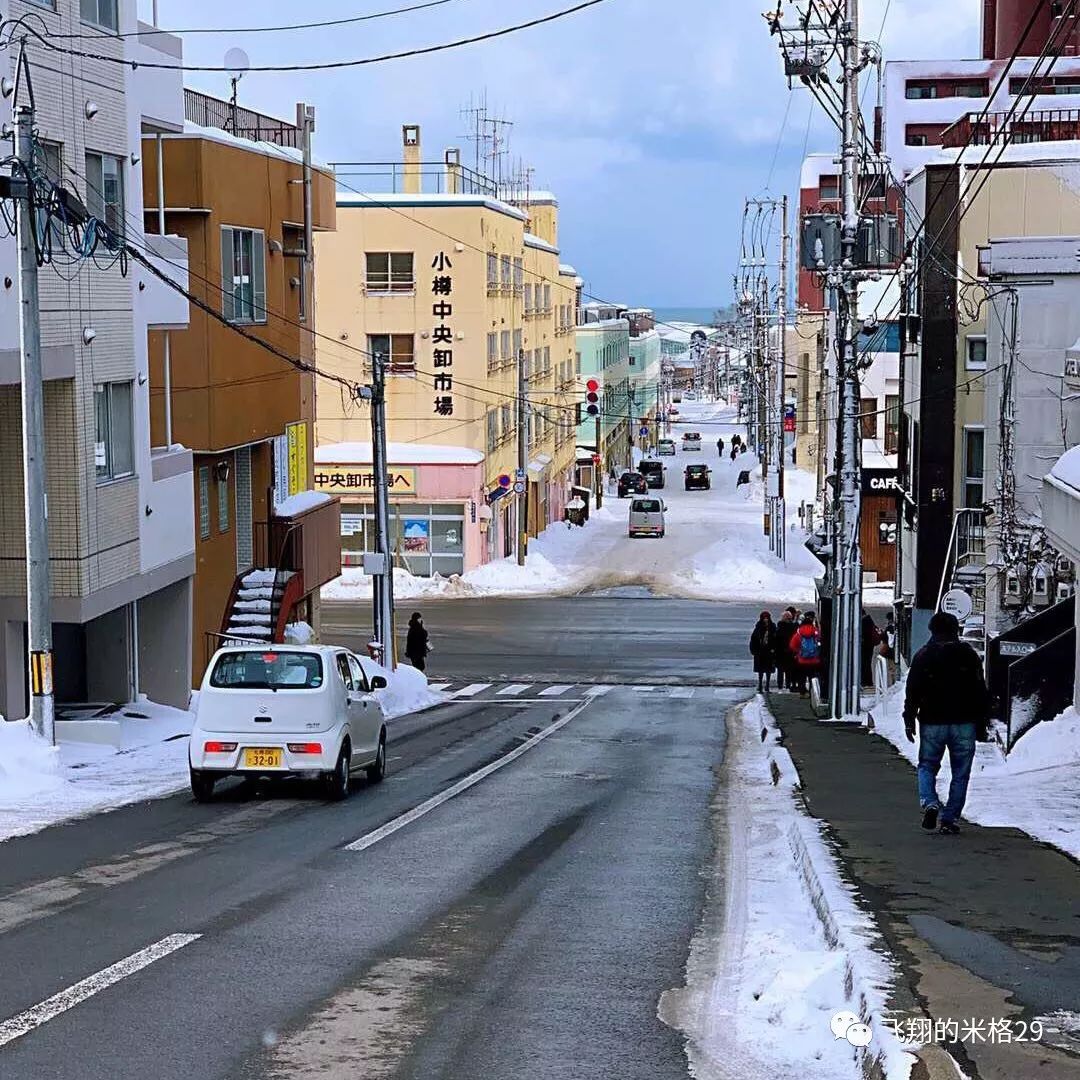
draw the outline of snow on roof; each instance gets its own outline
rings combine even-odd
[[[516,203],[524,203],[538,205],[551,205],[558,206],[558,201],[556,196],[552,191],[538,190],[531,190],[519,194],[512,200]]]
[[[363,193],[338,190],[336,199],[338,207],[405,207],[409,206],[452,207],[473,206],[486,208],[521,221],[527,221],[527,215],[517,208],[499,200],[483,195],[444,193]]]
[[[166,133],[162,136],[166,139],[186,139],[197,138],[221,143],[244,151],[260,153],[270,157],[274,157],[297,164],[303,164],[303,156],[300,150],[268,142],[238,137],[218,128],[208,127],[185,121],[183,133]],[[334,170],[328,165],[313,161],[313,166],[320,171],[332,176]]]
[[[823,175],[830,175],[835,176],[839,174],[839,168],[835,160],[836,155],[829,153],[812,153],[805,158],[802,164],[800,178],[800,189],[817,189],[820,185],[820,180]]]
[[[912,178],[922,172],[927,165],[962,164],[968,167],[992,169],[999,164],[1018,163],[1053,166],[1070,165],[1080,165],[1080,140],[1062,140],[1050,142],[1010,143],[1003,149],[999,142],[992,147],[984,145],[974,145],[967,148],[937,148],[935,155],[913,172]],[[987,161],[988,149],[991,155]]]
[[[1080,492],[1080,444],[1066,451],[1057,461],[1051,469],[1050,475],[1057,480]]]
[[[325,504],[331,500],[330,495],[312,490],[307,490],[295,494],[280,502],[275,502],[274,508],[276,516],[291,517]]]
[[[526,232],[524,235],[524,245],[533,248],[557,255],[559,254],[559,249],[536,235]]]
[[[421,464],[448,464],[467,465],[478,464],[484,460],[484,455],[479,451],[464,447],[448,445],[398,443],[390,442],[387,447],[388,463],[396,465]],[[341,442],[317,446],[314,451],[314,459],[317,464],[370,464],[373,459],[371,442]]]
[[[577,276],[577,271],[572,265],[560,263],[559,266],[559,271],[560,275],[571,276]]]

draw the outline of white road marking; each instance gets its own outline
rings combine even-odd
[[[562,695],[567,691],[573,689],[573,684],[559,685],[550,686],[539,692],[539,696],[544,697],[552,697]]]
[[[696,689],[692,687],[676,687],[671,692],[671,697],[675,699],[689,699],[693,697]]]
[[[591,703],[587,700],[579,703],[576,707],[511,751],[468,776],[404,814],[345,846],[345,850],[357,852],[366,850],[437,808],[523,755],[529,750],[564,727]]]
[[[452,684],[450,683],[433,683],[429,685],[429,689],[436,692],[443,692],[449,690]]]
[[[585,696],[588,698],[593,698],[605,695],[611,691],[613,687],[609,685],[602,685],[598,686],[592,686],[585,691]]]
[[[118,982],[157,961],[199,939],[202,935],[181,933],[168,936],[153,944],[76,983],[64,990],[0,1024],[0,1047],[12,1042]]]
[[[452,693],[454,697],[472,697],[491,687],[492,683],[473,683]]]
[[[514,683],[507,686],[496,692],[500,696],[504,695],[515,696],[520,694],[524,691],[531,688],[531,684],[518,684]]]

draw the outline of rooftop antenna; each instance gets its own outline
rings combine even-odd
[[[231,47],[225,52],[224,65],[229,72],[231,84],[230,115],[230,129],[233,134],[237,134],[237,113],[238,109],[237,96],[237,90],[238,84],[243,75],[250,68],[250,58],[244,49],[237,47]]]

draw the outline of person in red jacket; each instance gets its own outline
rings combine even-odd
[[[789,648],[792,654],[793,662],[792,668],[795,683],[800,694],[807,694],[809,680],[819,674],[821,665],[821,636],[817,626],[815,613],[809,611],[804,613],[799,627],[791,637]]]

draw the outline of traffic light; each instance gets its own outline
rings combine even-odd
[[[598,416],[600,411],[599,402],[599,385],[598,381],[594,379],[589,379],[586,384],[587,394],[586,393],[587,408],[586,410],[589,416]]]

